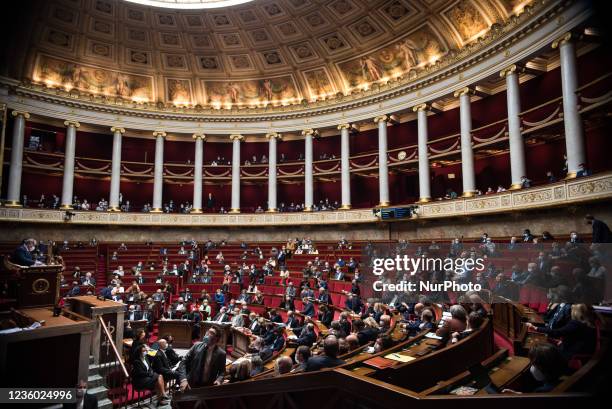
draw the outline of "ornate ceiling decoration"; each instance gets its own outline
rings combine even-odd
[[[416,77],[419,71],[429,70],[442,58],[457,54],[486,35],[491,28],[502,25],[524,9],[531,0],[275,0],[251,2],[229,8],[206,10],[183,10],[144,6],[121,0],[54,0],[43,2],[35,21],[28,61],[23,76],[31,81],[51,87],[151,104],[220,108],[258,108],[270,106],[306,105],[317,101],[342,99],[347,95],[369,91],[387,83]],[[170,3],[193,3],[192,0],[177,0]]]

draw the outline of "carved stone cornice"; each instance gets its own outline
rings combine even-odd
[[[248,123],[263,121],[296,120],[340,112],[381,103],[413,93],[419,95],[420,91],[437,82],[457,76],[461,80],[463,72],[501,53],[507,53],[511,46],[548,23],[555,21],[560,14],[569,9],[583,7],[581,11],[576,12],[582,22],[593,12],[578,2],[571,0],[562,2],[543,0],[526,6],[520,14],[510,17],[505,24],[495,23],[488,32],[477,40],[466,45],[459,50],[452,50],[434,64],[425,66],[410,74],[390,80],[384,84],[377,84],[366,90],[312,103],[284,106],[272,108],[245,108],[219,109],[197,107],[179,107],[168,104],[140,103],[122,99],[84,93],[75,90],[49,89],[43,84],[21,83],[15,86],[15,81],[11,79],[0,80],[0,84],[10,88],[10,92],[14,95],[35,100],[51,102],[69,107],[156,120],[190,121],[195,123],[204,122]],[[563,25],[568,19],[563,18],[557,25]],[[514,50],[514,55],[521,50]]]

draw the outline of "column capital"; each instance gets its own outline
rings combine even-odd
[[[201,133],[195,133],[192,135],[192,139],[197,140],[199,139],[206,140],[206,135]]]
[[[20,116],[20,115],[24,117],[25,119],[29,119],[30,118],[30,114],[27,112],[23,111],[13,110],[11,114],[14,117]]]
[[[78,121],[74,121],[66,120],[64,123],[64,124],[66,127],[70,127],[72,126],[76,128],[78,128],[80,127],[80,123]]]
[[[308,128],[310,129],[306,129],[302,130],[301,135],[303,136],[307,136],[309,135],[314,136],[316,132],[314,129]]]
[[[513,73],[517,73],[515,74],[521,73],[524,69],[525,68],[516,64],[513,64],[505,68],[500,71],[500,77],[504,78]]]
[[[125,133],[125,129],[121,127],[111,127],[110,129],[112,133],[120,132],[118,133],[123,134]]]
[[[235,140],[241,141],[244,140],[244,136],[240,134],[233,134],[229,136],[230,140],[234,141]]]
[[[270,139],[274,138],[275,139],[281,140],[282,138],[281,134],[276,132],[270,132],[265,135],[266,139],[270,140]]]
[[[572,34],[571,32],[567,32],[552,42],[552,48],[555,49],[562,45],[571,41],[572,39]]]
[[[412,108],[413,112],[423,111],[427,111],[431,109],[430,105],[426,104],[427,103],[424,103],[417,105]]]
[[[337,128],[338,130],[347,129],[347,130],[350,129],[351,125],[347,123],[343,123],[345,124],[341,124],[337,126]]]
[[[380,115],[375,117],[373,121],[375,122],[373,123],[378,123],[382,121],[386,122],[389,121],[390,117],[388,115],[384,114],[385,115]]]
[[[153,132],[153,136],[156,137],[160,137],[165,138],[167,135],[165,131],[159,130],[157,130]]]
[[[470,87],[464,87],[464,88],[457,90],[453,93],[454,97],[459,97],[465,95],[474,95],[475,93],[474,89]]]

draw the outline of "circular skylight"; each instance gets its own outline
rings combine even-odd
[[[226,7],[247,3],[254,0],[124,0],[126,1],[149,6],[169,8],[180,9],[208,9]]]

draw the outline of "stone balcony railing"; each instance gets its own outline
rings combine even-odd
[[[323,212],[216,214],[170,214],[148,213],[119,213],[87,211],[74,211],[70,221],[65,221],[66,211],[56,210],[19,208],[0,208],[0,222],[35,223],[64,223],[84,225],[164,226],[232,227],[249,226],[288,226],[311,225],[361,224],[381,222],[370,209],[363,209]],[[568,180],[532,188],[470,198],[436,201],[419,205],[416,216],[410,219],[402,219],[396,221],[413,222],[419,219],[431,219],[488,214],[565,206],[612,199],[612,171],[588,177]]]

